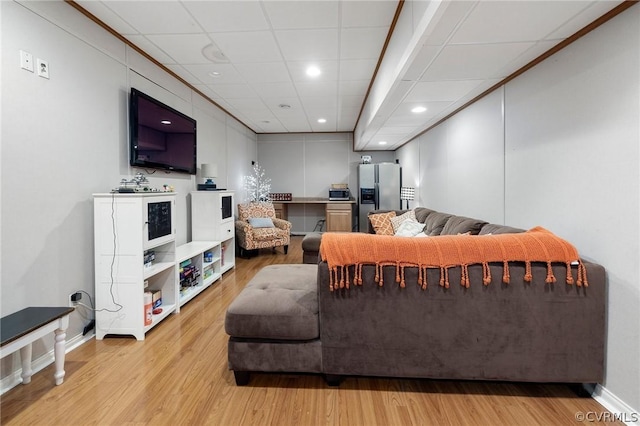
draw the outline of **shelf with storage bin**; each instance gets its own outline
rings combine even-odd
[[[221,243],[218,241],[194,241],[177,247],[176,252],[176,286],[179,292],[177,312],[179,312],[181,306],[191,300],[215,282],[221,278]],[[192,268],[190,274],[185,274],[185,268]]]
[[[177,309],[175,223],[175,193],[134,193],[130,194],[104,193],[94,195],[94,241],[96,324],[96,339],[101,340],[107,335],[132,335],[138,340],[144,340],[146,333]],[[151,316],[149,324],[145,315],[144,296],[145,291],[161,291],[163,299],[162,311]]]
[[[221,251],[220,272],[223,273],[235,267],[235,222],[233,213],[234,209],[234,195],[233,191],[195,191],[191,192],[192,238],[195,241],[206,240],[215,240],[220,241]]]

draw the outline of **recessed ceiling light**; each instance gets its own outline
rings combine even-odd
[[[209,73],[209,76],[216,78],[221,76],[222,74],[220,72],[216,71],[213,71]]]
[[[386,145],[387,143],[387,141],[379,141],[378,144],[381,145]]]
[[[316,77],[320,75],[321,74],[321,70],[316,66],[312,66],[314,65],[310,66],[309,66],[306,71],[307,75],[311,77]]]
[[[411,111],[414,113],[421,113],[426,111],[427,109],[426,107],[422,106],[416,106],[418,107],[414,107]]]
[[[170,125],[172,124],[171,121],[167,120],[161,120],[161,124],[166,125]]]
[[[327,120],[323,118],[320,118],[316,121],[319,123],[326,123],[327,121]]]
[[[279,104],[278,107],[282,109],[290,109],[292,105],[286,104],[282,103],[284,104]]]

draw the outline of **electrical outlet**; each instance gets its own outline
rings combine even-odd
[[[37,66],[38,74],[39,76],[44,78],[49,79],[49,70],[48,61],[42,60],[44,59],[37,58]]]
[[[82,293],[80,292],[74,292],[69,295],[69,306],[72,307],[76,306],[79,301],[80,301],[82,297]]]

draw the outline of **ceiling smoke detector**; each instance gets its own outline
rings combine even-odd
[[[216,63],[229,63],[229,60],[224,53],[213,44],[208,44],[202,49],[202,53],[205,58],[210,61]]]

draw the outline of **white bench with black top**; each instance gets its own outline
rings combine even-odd
[[[20,349],[22,368],[22,384],[30,384],[32,372],[31,362],[32,354],[32,343],[52,332],[55,333],[54,353],[55,361],[55,370],[54,377],[56,385],[62,384],[65,376],[64,366],[66,338],[66,332],[69,322],[69,314],[74,311],[74,307],[28,307],[0,319],[0,359]]]

